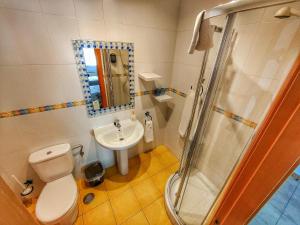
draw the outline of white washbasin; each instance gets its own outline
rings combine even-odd
[[[113,150],[126,150],[131,147],[132,147],[138,143],[141,139],[142,138],[144,133],[144,129],[142,125],[138,120],[133,121],[130,119],[126,119],[128,120],[124,120],[120,121],[121,127],[121,131],[120,133],[116,127],[115,127],[113,123],[111,124],[96,128],[94,130],[95,137],[98,143],[105,148],[107,148]]]
[[[144,129],[142,124],[138,120],[132,121],[131,119],[128,119],[120,121],[121,127],[120,132],[118,129],[113,123],[96,128],[94,130],[95,137],[97,142],[103,147],[108,149],[117,151],[117,158],[118,166],[119,170],[122,175],[126,175],[128,172],[128,154],[127,150],[132,147],[136,145],[142,138],[144,134]]]

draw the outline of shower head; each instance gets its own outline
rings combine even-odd
[[[281,19],[288,18],[292,16],[296,16],[300,17],[300,11],[290,7],[286,6],[281,8],[275,13],[274,17],[277,18]]]

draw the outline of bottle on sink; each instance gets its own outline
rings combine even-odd
[[[136,121],[136,115],[134,110],[132,110],[131,113],[131,119],[132,121]]]

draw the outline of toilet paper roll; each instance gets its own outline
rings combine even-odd
[[[153,129],[153,123],[150,119],[149,121],[146,121],[145,126],[144,139],[146,143],[149,143],[153,141],[154,140]]]

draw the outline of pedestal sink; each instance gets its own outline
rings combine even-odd
[[[105,125],[94,129],[94,132],[96,140],[101,146],[108,149],[117,151],[117,162],[119,171],[122,175],[126,175],[128,172],[128,149],[136,145],[140,141],[144,134],[144,129],[142,124],[137,120],[133,121],[130,119],[126,119],[128,120],[123,120],[119,122],[121,126],[119,130],[114,124]]]

